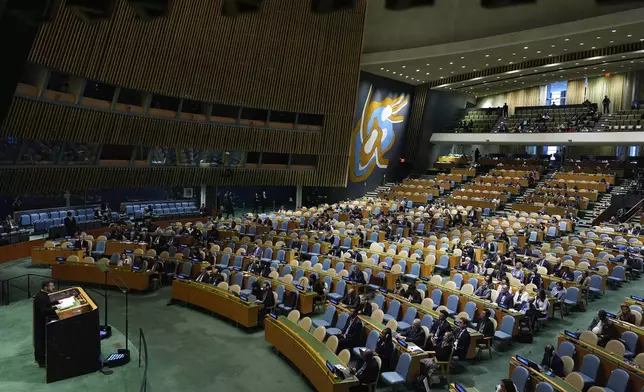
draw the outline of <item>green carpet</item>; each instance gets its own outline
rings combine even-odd
[[[261,331],[246,331],[225,320],[214,317],[205,312],[180,305],[166,306],[172,292],[167,287],[152,293],[130,295],[129,308],[130,340],[138,345],[138,329],[143,328],[148,343],[150,391],[180,391],[213,389],[224,391],[255,391],[277,392],[314,390],[287,360],[279,356],[266,344]],[[584,330],[599,309],[617,312],[622,299],[629,295],[644,296],[644,288],[639,280],[625,284],[620,290],[609,290],[602,298],[590,303],[587,312],[574,311],[563,320],[559,318],[551,322],[535,336],[534,343],[530,345],[515,343],[505,352],[494,351],[492,360],[487,359],[487,353],[483,354],[485,359],[478,364],[466,363],[466,372],[452,376],[452,381],[483,391],[491,391],[501,378],[508,378],[508,363],[511,356],[517,353],[539,362],[543,352],[543,346],[549,343],[556,344],[557,335],[565,329]],[[31,303],[23,300],[8,307],[0,307],[0,319],[4,328],[1,341],[0,366],[3,370],[0,376],[0,391],[37,391],[45,387],[43,379],[38,380],[39,370],[33,364],[29,334],[31,322]],[[112,376],[97,374],[45,386],[48,391],[68,391],[87,384],[97,391],[132,390],[113,383],[137,374],[137,365],[133,363],[124,368],[118,368]],[[125,324],[125,301],[121,292],[109,291],[109,324],[123,332]],[[13,262],[0,266],[0,279],[29,272],[48,275],[48,269],[26,268],[27,263]],[[103,311],[103,298],[95,294],[91,294]],[[8,365],[11,372],[3,371]],[[387,390],[382,384],[378,389]],[[129,374],[129,368],[135,371]]]

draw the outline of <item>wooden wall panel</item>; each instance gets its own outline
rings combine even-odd
[[[419,147],[421,144],[422,127],[426,101],[429,88],[428,84],[424,84],[416,87],[414,91],[414,98],[412,102],[412,106],[410,115],[410,119],[408,127],[404,153],[403,157],[412,162],[416,159]]]
[[[172,0],[169,17],[140,22],[125,0],[118,0],[112,19],[86,24],[66,9],[63,0],[54,20],[42,27],[30,54],[30,61],[62,72],[132,89],[203,101],[294,112],[321,114],[326,117],[322,135],[215,126],[131,117],[70,107],[63,108],[16,98],[2,132],[19,137],[130,144],[319,154],[321,162],[328,161],[329,170],[319,184],[309,182],[318,175],[283,175],[315,185],[332,184],[336,186],[346,184],[351,130],[359,77],[360,61],[367,0],[358,0],[356,9],[326,14],[312,14],[309,0],[264,0],[261,12],[230,18],[221,15],[222,0]],[[101,171],[106,181],[118,177],[114,171]],[[270,177],[262,173],[261,178],[243,175],[250,182]]]
[[[320,155],[328,153],[321,142],[324,137],[322,133],[313,133],[259,129],[255,128],[226,126],[166,119],[141,117],[74,106],[68,106],[16,96],[12,104],[8,118],[0,130],[0,135],[39,140],[60,140],[84,143],[115,144],[143,146],[206,148],[238,151],[271,152],[314,154]]]

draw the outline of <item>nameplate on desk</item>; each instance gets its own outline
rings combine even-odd
[[[329,301],[334,304],[336,305],[339,304],[339,301],[335,299],[329,298]]]
[[[384,265],[382,268],[386,270],[391,270],[391,266],[387,265]]]
[[[457,383],[455,384],[454,384],[457,391],[460,392],[467,392],[465,388],[459,384]]]
[[[644,302],[644,298],[636,296],[630,296],[630,298],[637,301],[641,301]]]
[[[241,294],[239,298],[244,301],[248,301],[248,297],[242,295]]]
[[[176,277],[179,279],[187,279],[185,275],[177,275]]]
[[[137,271],[138,271],[142,268],[139,266],[132,266],[132,270]]]
[[[565,330],[564,333],[567,336],[575,339],[579,339],[579,334],[572,332],[568,330]]]
[[[272,313],[269,313],[269,316],[272,317],[272,318],[277,320],[278,316],[274,313],[270,312]]]
[[[348,278],[350,277],[344,276],[341,278],[346,281],[350,281],[352,279]]]
[[[590,266],[589,269],[595,271],[599,270],[598,269],[598,267],[592,266]]]
[[[516,358],[519,362],[529,367],[530,367],[530,361],[521,356],[517,355]]]
[[[295,287],[299,290],[304,290],[304,287],[300,285],[295,285]]]
[[[67,261],[66,260],[66,258],[64,257],[56,257],[56,261],[63,262]]]
[[[196,257],[195,257],[191,259],[194,261],[197,262],[201,261],[200,260],[200,259]]]
[[[127,254],[133,253],[133,250],[129,249],[126,249],[125,252]]]
[[[233,269],[233,270],[238,271],[242,270],[240,269],[242,268],[238,266],[234,266]]]
[[[389,293],[388,292],[387,289],[383,288],[379,288],[379,291],[385,294]]]
[[[606,312],[606,316],[611,318],[616,319],[616,315],[608,312]]]
[[[408,348],[408,343],[402,339],[398,338],[397,340],[400,345],[404,348]]]
[[[332,364],[328,361],[326,361],[326,366],[328,369],[332,374],[333,375],[335,375],[335,368],[333,364]]]
[[[424,277],[419,278],[423,281],[429,281],[429,278],[425,277]]]

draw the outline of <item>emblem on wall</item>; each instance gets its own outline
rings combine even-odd
[[[394,146],[395,140],[394,124],[402,123],[406,118],[398,113],[408,104],[408,99],[405,94],[394,98],[385,97],[382,101],[372,101],[373,86],[371,86],[360,118],[352,134],[350,178],[352,182],[360,182],[368,178],[376,167],[384,169],[388,167],[389,160],[386,156],[387,152]]]

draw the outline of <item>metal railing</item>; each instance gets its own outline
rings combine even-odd
[[[139,363],[138,367],[142,367],[142,356],[143,358],[143,375],[140,388],[140,392],[146,392],[148,384],[147,380],[148,370],[148,358],[147,343],[142,329],[140,327],[139,332],[139,358],[138,356]]]
[[[48,276],[36,274],[24,274],[4,280],[0,280],[0,306],[4,306],[9,305],[12,300],[11,295],[13,289],[26,293],[26,299],[30,299],[32,296],[32,291],[35,294],[39,289],[37,286],[33,291],[31,286],[32,282],[32,277],[37,277],[46,280],[54,281],[57,290],[60,289],[60,282]],[[18,279],[24,279],[26,276],[26,286],[15,283]]]

